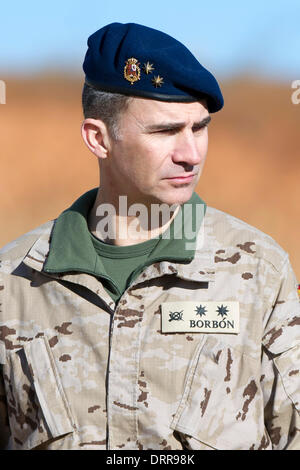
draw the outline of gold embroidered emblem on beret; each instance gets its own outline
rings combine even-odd
[[[133,85],[136,81],[140,80],[140,69],[138,60],[134,58],[129,58],[126,62],[126,64],[124,68],[124,78],[128,81]]]

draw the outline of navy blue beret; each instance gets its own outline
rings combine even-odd
[[[164,101],[175,102],[191,102],[206,98],[209,111],[214,112],[219,111],[223,106],[223,97],[216,79],[208,70],[204,68],[187,48],[181,43],[172,37],[160,31],[141,25],[133,23],[124,24],[118,23],[112,23],[98,30],[88,38],[88,48],[83,65],[87,84],[99,90]]]

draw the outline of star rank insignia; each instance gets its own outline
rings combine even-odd
[[[149,61],[148,62],[144,64],[143,69],[144,71],[147,75],[153,72],[154,68],[152,63],[151,65]]]
[[[223,304],[220,306],[218,306],[216,311],[218,312],[218,316],[221,315],[222,317],[222,318],[227,315],[229,311],[228,310],[227,306],[223,306]]]
[[[200,315],[201,318],[203,316],[201,315],[206,315],[206,313],[207,311],[205,306],[199,305],[201,306],[196,306],[196,315]]]
[[[140,80],[140,69],[139,64],[137,59],[133,58],[129,58],[126,62],[125,64],[126,64],[124,68],[124,78],[128,81],[133,85],[136,81]]]
[[[158,75],[159,76],[154,76],[153,80],[152,78],[152,83],[156,88],[161,87],[164,83],[163,78]]]

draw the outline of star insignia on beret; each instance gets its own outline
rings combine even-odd
[[[152,80],[153,85],[157,88],[162,86],[164,83],[163,78],[158,75],[159,76],[154,76],[154,78]]]
[[[151,65],[149,61],[146,63],[145,63],[143,68],[144,72],[148,75],[148,74],[153,72],[154,68],[152,63]]]

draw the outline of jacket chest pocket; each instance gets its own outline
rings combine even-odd
[[[240,351],[224,343],[215,337],[206,336],[203,340],[195,354],[187,375],[183,397],[171,424],[171,428],[182,434],[186,446],[192,449],[253,450],[270,448],[270,440],[265,430],[262,393],[260,386],[260,376],[257,371],[257,363],[253,358],[245,355]]]
[[[39,338],[26,343],[22,349],[15,351],[10,351],[7,356],[7,362],[3,369],[7,398],[9,420],[14,449],[31,449],[51,439],[73,432],[76,427],[59,377],[48,341],[44,338]]]

